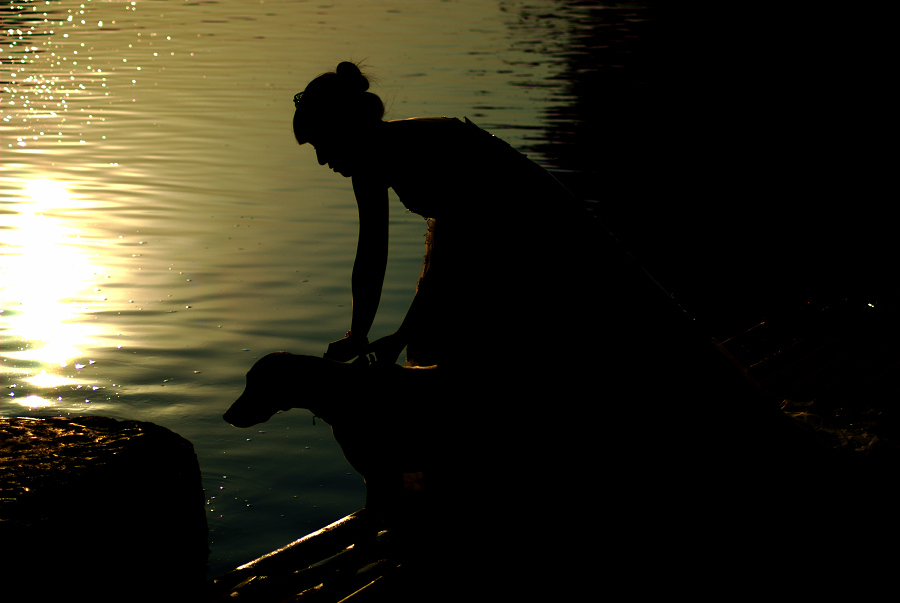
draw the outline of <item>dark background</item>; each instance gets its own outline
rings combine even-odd
[[[871,7],[858,10],[789,8],[778,4],[758,7],[695,4],[691,9],[662,2],[648,2],[590,9],[591,18],[570,22],[577,34],[561,76],[568,91],[548,116],[550,143],[533,145],[559,169],[556,175],[589,204],[599,218],[690,315],[779,396],[818,401],[822,415],[870,420],[869,427],[887,435],[900,389],[897,316],[897,251],[893,233],[892,188],[886,167],[893,128],[887,109],[888,16]],[[586,3],[560,2],[559,16],[576,6],[583,10]],[[856,407],[856,417],[846,417],[849,407]]]

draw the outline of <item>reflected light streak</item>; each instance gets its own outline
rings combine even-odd
[[[38,387],[48,388],[52,388],[70,384],[75,384],[76,380],[53,374],[49,374],[45,371],[43,371],[39,374],[23,380]]]
[[[45,407],[53,406],[53,402],[44,399],[36,395],[30,395],[22,399],[14,399],[12,401],[24,407],[33,409]]]
[[[20,213],[8,216],[9,229],[3,235],[7,245],[4,261],[3,303],[10,316],[4,316],[8,328],[6,333],[26,342],[18,352],[4,345],[3,356],[36,360],[53,365],[66,366],[70,360],[80,355],[79,347],[89,340],[91,333],[88,325],[80,324],[82,303],[72,300],[83,299],[82,291],[93,286],[95,270],[76,241],[77,230],[66,226],[63,220],[52,215],[75,207],[72,197],[63,184],[47,179],[29,181],[23,190],[31,200],[15,204]]]

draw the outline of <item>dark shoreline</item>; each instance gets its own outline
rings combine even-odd
[[[900,285],[895,276],[900,257],[884,217],[879,217],[884,158],[871,141],[884,117],[881,46],[885,42],[875,15],[856,17],[822,8],[814,12],[781,7],[772,15],[740,7],[688,8],[649,1],[591,8],[590,19],[570,20],[574,38],[561,79],[566,90],[547,115],[547,133],[530,149],[546,156],[555,175],[584,200],[601,222],[705,330],[737,357],[750,374],[794,409],[850,441],[879,439],[879,448],[897,450],[900,439],[900,355],[893,343],[900,334]],[[567,1],[553,17],[565,20]]]

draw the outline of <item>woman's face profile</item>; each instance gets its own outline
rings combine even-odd
[[[342,153],[340,147],[334,145],[310,143],[315,147],[317,161],[321,165],[326,165],[335,172],[340,174],[345,177],[352,177],[352,165],[353,161],[349,158],[347,153]]]
[[[335,172],[349,178],[358,172],[364,161],[366,142],[366,138],[357,128],[343,127],[341,128],[333,128],[310,137],[310,144],[315,148],[317,161],[321,165],[326,165]]]

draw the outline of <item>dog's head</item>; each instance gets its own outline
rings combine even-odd
[[[245,390],[223,415],[225,421],[237,427],[249,427],[266,421],[280,410],[286,410],[292,406],[286,398],[285,383],[290,381],[289,376],[294,369],[293,365],[294,355],[284,352],[276,352],[263,357],[257,361],[247,374]]]
[[[339,400],[346,396],[354,397],[355,376],[361,371],[352,365],[313,356],[297,355],[285,352],[274,352],[258,360],[247,374],[245,390],[223,416],[225,421],[237,427],[248,427],[267,421],[280,410],[288,410],[292,408],[307,408],[330,424],[341,412],[342,404]]]

